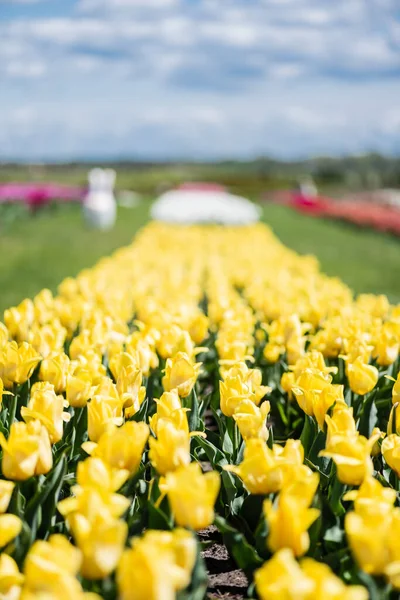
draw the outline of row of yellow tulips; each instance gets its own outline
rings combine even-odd
[[[132,600],[198,600],[206,595],[207,577],[196,532],[216,524],[232,556],[249,578],[249,598],[337,599],[394,598],[400,588],[400,509],[398,505],[400,467],[399,370],[400,308],[389,304],[385,296],[360,295],[356,300],[342,281],[322,275],[315,257],[300,257],[282,245],[264,224],[241,227],[183,227],[150,223],[132,244],[61,284],[55,297],[48,289],[6,311],[0,329],[0,444],[2,449],[0,491],[0,596],[7,600],[93,598]],[[206,429],[206,415],[215,425]]]

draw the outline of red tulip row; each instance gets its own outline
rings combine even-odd
[[[299,194],[292,194],[284,199],[284,203],[288,204],[300,212],[323,218],[333,218],[342,220],[360,226],[370,227],[376,230],[388,232],[392,233],[396,235],[400,235],[400,209],[397,208],[364,201],[337,201],[326,197],[308,198]]]

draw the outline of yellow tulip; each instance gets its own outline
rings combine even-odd
[[[204,341],[208,335],[209,322],[209,318],[203,313],[199,312],[192,320],[189,326],[189,332],[190,336],[196,345],[197,345]]]
[[[298,377],[292,390],[299,405],[306,414],[313,417],[314,411],[314,405],[324,388],[330,385],[332,379],[330,375],[322,371],[318,371],[315,369],[307,368]]]
[[[377,368],[371,365],[363,363],[362,358],[358,357],[353,363],[347,363],[347,374],[350,388],[355,394],[364,395],[372,390],[376,385],[379,377],[379,373]]]
[[[58,319],[55,319],[51,324],[49,323],[41,326],[37,324],[34,324],[29,332],[27,340],[42,357],[47,357],[53,352],[58,352],[62,350],[67,334],[67,330],[62,326]]]
[[[5,480],[0,480],[0,514],[5,513],[7,509],[10,502],[11,498],[15,485],[13,482]]]
[[[345,530],[352,554],[362,570],[371,575],[382,575],[389,561],[389,555],[387,546],[387,542],[392,522],[392,518],[391,511],[388,511],[386,506],[381,506],[372,511],[352,512],[347,513],[345,517]]]
[[[13,383],[21,384],[28,380],[32,374],[35,368],[42,358],[29,343],[23,342],[19,345],[14,341],[8,343],[0,349],[0,376],[7,388],[11,387]]]
[[[97,442],[110,424],[121,425],[123,421],[122,412],[122,404],[119,398],[99,396],[93,396],[87,407],[88,413],[88,436],[91,441]]]
[[[292,552],[289,548],[285,548],[276,552],[272,558],[263,564],[263,566],[255,571],[255,582],[257,593],[261,600],[312,600],[315,587],[313,581],[303,573]]]
[[[384,571],[385,575],[396,591],[400,590],[400,553],[398,541],[400,534],[400,509],[397,507],[392,510],[392,519],[387,538],[387,545],[389,553],[389,559]]]
[[[399,372],[393,386],[392,391],[392,403],[394,404],[398,402],[400,403],[400,372]]]
[[[69,497],[59,502],[57,507],[61,515],[66,518],[73,531],[73,523],[70,521],[72,516],[79,514],[92,523],[96,521],[103,520],[113,521],[121,516],[126,511],[130,504],[130,500],[121,494],[112,493],[108,490],[103,488],[90,485],[83,487],[78,485],[73,487],[74,496]]]
[[[314,415],[316,419],[320,429],[323,430],[327,413],[327,412],[334,404],[343,401],[344,403],[343,393],[344,385],[337,385],[331,384],[322,391],[318,400],[314,405]]]
[[[116,353],[112,355],[109,359],[109,367],[112,374],[116,381],[119,377],[120,373],[125,369],[130,368],[132,372],[136,373],[137,372],[141,372],[138,366],[138,362],[134,356],[126,352],[122,352],[119,348]],[[141,384],[140,382],[139,388]]]
[[[179,352],[183,352],[191,358],[194,354],[194,344],[188,332],[183,330],[182,328],[175,324],[171,324],[161,332],[161,336],[157,343],[157,350],[160,356],[164,359],[171,358]]]
[[[181,401],[177,390],[173,390],[170,392],[164,392],[160,398],[161,399],[154,399],[157,405],[157,412],[150,418],[149,423],[153,432],[157,435],[157,428],[158,420],[162,418],[170,420],[177,428],[186,431],[189,435],[189,426],[186,413],[190,410],[187,408],[182,408]]]
[[[370,455],[374,444],[381,435],[377,434],[368,439],[363,436],[357,436],[349,437],[345,434],[337,434],[330,439],[328,449],[321,451],[319,455],[330,458],[335,462],[337,469],[337,476],[340,482],[349,485],[361,485],[365,478],[371,475],[373,470],[372,461]]]
[[[4,311],[4,321],[11,337],[14,338],[19,342],[26,341],[28,337],[29,331],[34,321],[35,316],[34,311],[34,305],[31,299],[24,299],[17,307],[13,307]]]
[[[171,532],[147,530],[142,538],[137,538],[132,541],[132,548],[125,550],[119,563],[117,573],[117,581],[120,600],[175,600],[177,592],[183,590],[189,585],[196,556],[196,541],[189,532],[178,528]]]
[[[24,581],[24,576],[20,573],[17,565],[14,559],[10,556],[4,553],[0,554],[0,596],[5,600],[15,600],[19,599],[22,585]]]
[[[70,406],[77,408],[82,408],[86,405],[92,394],[92,376],[89,370],[78,364],[72,367],[72,371],[67,375],[66,386],[66,398]]]
[[[100,437],[97,444],[93,442],[85,442],[82,446],[85,451],[92,456],[101,458],[107,464],[111,467],[117,469],[127,469],[131,476],[137,472],[149,434],[149,427],[144,423],[131,421],[125,423],[120,427],[113,425],[109,426],[106,430]]]
[[[17,422],[12,425],[8,440],[0,432],[0,445],[3,449],[2,466],[3,475],[9,479],[16,481],[28,479],[33,476],[48,473],[52,467],[52,455],[49,435],[46,428],[37,420],[26,424],[22,422]]]
[[[246,399],[241,402],[234,412],[233,417],[244,440],[257,437],[267,441],[269,433],[266,424],[266,420],[270,410],[270,403],[267,401],[263,402],[260,407],[256,406],[252,401]]]
[[[328,367],[326,366],[324,357],[322,353],[316,350],[309,350],[304,356],[300,357],[293,367],[293,374],[296,379],[301,375],[303,371],[307,369],[328,374],[337,372],[337,367]]]
[[[83,594],[81,586],[76,576],[80,568],[82,559],[81,552],[75,547],[62,535],[57,534],[49,536],[48,541],[37,540],[31,547],[26,558],[24,566],[25,581],[23,599],[27,591],[27,597],[50,598],[58,597],[62,600],[73,598],[80,599]]]
[[[351,500],[354,501],[354,508],[357,513],[372,513],[378,511],[380,514],[385,511],[390,512],[396,500],[396,491],[388,487],[383,487],[374,477],[367,477],[360,486],[358,490],[351,490],[344,495],[343,499],[347,501]]]
[[[285,352],[285,346],[277,344],[270,342],[265,345],[265,347],[263,351],[263,355],[266,360],[271,363],[275,363],[279,360],[281,355]]]
[[[264,440],[258,438],[248,439],[245,449],[243,461],[238,465],[226,465],[224,469],[234,473],[242,479],[246,487],[251,494],[260,494],[265,495],[273,492],[277,492],[281,487],[283,479],[282,471],[277,462],[273,452],[266,444]]]
[[[214,517],[214,506],[220,487],[220,475],[215,471],[211,471],[203,474],[199,463],[192,463],[167,474],[163,483],[160,483],[160,488],[163,492],[167,493],[170,506],[176,522],[179,526],[186,527],[196,530],[200,530],[212,524]]]
[[[39,376],[40,380],[49,382],[53,385],[56,393],[61,393],[66,390],[68,373],[70,365],[70,358],[63,352],[53,352],[46,357],[42,362],[40,366]]]
[[[117,391],[123,403],[123,408],[131,408],[131,414],[135,414],[139,410],[142,403],[145,398],[146,392],[146,388],[142,384],[142,372],[133,365],[129,365],[122,368],[119,373],[116,384]]]
[[[300,561],[302,573],[314,582],[314,588],[312,596],[312,600],[368,600],[369,595],[367,589],[361,586],[355,585],[346,586],[344,582],[332,572],[328,565],[316,561],[310,558],[305,558]]]
[[[280,384],[283,390],[288,394],[290,400],[291,399],[292,399],[293,394],[292,389],[295,385],[295,376],[293,372],[284,372],[281,377]]]
[[[326,415],[325,420],[327,424],[327,432],[326,449],[330,448],[331,441],[336,435],[341,434],[351,438],[357,435],[357,430],[355,421],[353,417],[353,408],[348,406],[344,401],[337,401],[332,410],[332,416]]]
[[[394,434],[399,435],[400,431],[400,403],[396,402],[392,407],[389,418],[387,429],[387,435]]]
[[[239,374],[231,376],[229,375],[219,382],[220,396],[220,407],[223,414],[228,417],[232,417],[236,410],[243,401],[252,399],[252,392],[250,388],[242,379]]]
[[[265,500],[263,506],[264,513],[268,522],[269,532],[267,542],[269,548],[273,553],[283,548],[290,548],[296,557],[301,556],[308,551],[310,542],[308,533],[308,529],[318,517],[321,512],[317,509],[308,507],[303,498],[297,494],[298,486],[296,489],[290,488],[281,492],[278,498],[277,504],[275,507],[270,500]],[[316,482],[318,486],[318,478]],[[305,500],[308,502],[309,498]]]
[[[291,477],[285,480],[280,494],[280,498],[288,496],[295,498],[299,506],[308,507],[311,505],[319,484],[319,477],[318,473],[311,471],[311,469],[305,465],[300,465],[296,471],[294,471]]]
[[[281,486],[288,482],[292,481],[303,474],[304,471],[309,469],[303,465],[304,457],[304,449],[300,440],[287,439],[284,446],[276,444],[273,445],[272,451],[276,466],[280,470]]]
[[[193,364],[189,357],[184,352],[179,352],[172,358],[166,360],[165,374],[161,381],[165,391],[177,390],[180,397],[188,397],[194,386],[201,368],[201,363],[195,363]]]
[[[21,519],[17,516],[13,514],[0,514],[0,548],[2,548],[14,539],[20,532],[22,528],[22,523]]]
[[[125,521],[117,519],[112,520],[108,519],[95,518],[90,520],[81,514],[75,513],[69,517],[69,523],[74,536],[75,541],[82,554],[83,560],[81,568],[81,572],[83,576],[89,579],[103,579],[112,573],[115,569],[121,557],[125,544],[128,532],[128,527]]]
[[[190,438],[188,433],[184,430],[179,429],[168,419],[160,418],[157,423],[157,439],[153,437],[149,437],[149,458],[153,466],[159,474],[163,475],[180,467],[190,463]]]
[[[63,435],[63,423],[70,421],[70,414],[63,411],[68,404],[61,395],[56,395],[53,385],[47,382],[39,382],[32,385],[30,398],[27,407],[21,407],[21,415],[25,422],[36,420],[40,421],[46,428],[49,434],[50,442],[54,444],[61,440]]]
[[[112,468],[100,458],[96,457],[91,457],[78,463],[77,472],[77,482],[80,487],[91,487],[98,488],[99,486],[104,490],[110,492],[114,492],[121,488],[129,476],[130,472],[126,469],[120,469]]]
[[[397,476],[400,476],[400,437],[396,434],[389,435],[383,440],[381,448],[382,454],[387,464],[396,472]]]
[[[394,363],[398,357],[400,345],[398,340],[396,336],[387,332],[385,333],[382,332],[379,338],[376,343],[372,356],[376,358],[377,364],[381,366],[388,366]]]

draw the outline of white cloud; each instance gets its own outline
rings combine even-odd
[[[12,77],[21,78],[38,78],[43,76],[46,72],[46,66],[44,62],[38,61],[19,61],[15,60],[7,63],[6,68],[6,74]]]
[[[78,4],[78,10],[82,12],[91,12],[101,10],[108,10],[108,11],[150,8],[151,9],[167,9],[178,5],[179,0],[81,0]]]

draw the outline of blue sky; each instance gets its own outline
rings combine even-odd
[[[321,154],[361,153],[373,150],[392,154],[400,152],[400,0],[0,0],[0,159],[49,160],[132,157],[147,159],[185,158],[189,159],[240,158],[268,155],[289,158]]]

